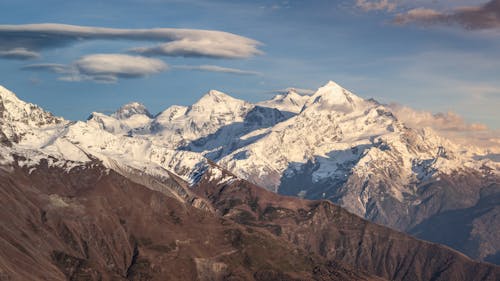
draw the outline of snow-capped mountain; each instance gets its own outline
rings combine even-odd
[[[279,110],[284,114],[288,116],[294,115],[300,112],[310,96],[306,95],[301,95],[297,93],[294,89],[290,89],[290,90],[283,94],[279,94],[270,100],[268,100],[257,103],[257,105],[264,107],[275,108]]]
[[[47,136],[51,136],[53,131],[67,123],[64,119],[56,117],[33,104],[23,102],[16,97],[17,96],[0,85],[0,138],[3,142],[18,141],[36,142],[42,140]],[[48,132],[41,135],[39,134],[34,134],[33,128],[38,128]]]
[[[209,167],[208,160],[199,154],[187,151],[175,150],[153,144],[150,140],[143,138],[132,138],[123,134],[129,128],[148,123],[143,121],[149,120],[145,110],[129,114],[131,111],[129,106],[125,115],[122,109],[111,116],[96,113],[86,122],[71,122],[53,115],[34,105],[21,101],[11,92],[4,88],[0,88],[0,112],[3,116],[0,120],[0,133],[2,145],[0,149],[0,161],[5,164],[17,158],[16,164],[29,168],[35,168],[43,161],[47,161],[49,165],[64,168],[68,171],[74,168],[96,160],[113,170],[134,181],[148,181],[153,177],[155,182],[154,187],[182,201],[191,200],[189,189],[180,189],[170,190],[167,183],[173,177],[177,177],[189,183],[194,183]]]
[[[344,89],[333,82],[329,82],[310,97],[299,114],[266,130],[258,133],[266,135],[255,142],[232,152],[218,162],[241,177],[250,179],[268,188],[277,192],[309,198],[328,198],[340,203],[351,211],[364,216],[373,216],[369,213],[375,211],[385,223],[384,210],[377,206],[373,206],[374,198],[383,198],[413,205],[417,190],[416,185],[420,182],[437,178],[437,175],[472,170],[476,171],[488,163],[475,161],[454,144],[439,137],[429,130],[416,130],[408,128],[397,120],[389,110],[382,105],[372,100],[365,100]],[[348,189],[343,188],[355,178],[359,182]],[[384,182],[384,188],[370,184]]]
[[[132,102],[121,107],[115,112],[109,116],[98,112],[94,112],[89,116],[88,120],[98,123],[101,128],[111,133],[120,134],[126,134],[133,129],[142,128],[148,125],[153,117],[146,108],[143,104],[136,102]]]
[[[211,90],[193,105],[189,106],[171,106],[153,118],[140,113],[127,118],[117,118],[115,114],[109,116],[99,113],[93,113],[88,123],[93,124],[111,133],[127,134],[134,137],[149,140],[157,145],[178,150],[189,150],[199,152],[210,159],[215,161],[237,149],[255,140],[242,138],[246,134],[270,127],[286,119],[285,115],[277,109],[254,105],[242,100],[236,99],[218,91]]]
[[[491,202],[484,203],[485,194],[493,198],[500,193],[498,163],[485,159],[476,161],[472,153],[427,129],[409,128],[398,120],[387,107],[373,100],[366,100],[352,93],[333,82],[329,82],[310,96],[302,96],[292,91],[268,101],[253,104],[214,90],[210,91],[192,106],[172,106],[153,117],[142,104],[129,103],[113,114],[92,113],[86,122],[70,122],[52,115],[33,105],[22,102],[6,89],[0,88],[0,112],[4,115],[0,125],[0,140],[12,148],[3,147],[0,154],[7,162],[12,151],[25,156],[25,165],[30,166],[45,158],[50,159],[52,164],[68,168],[97,159],[107,167],[131,179],[159,178],[164,181],[178,177],[194,186],[207,170],[220,181],[226,181],[218,167],[224,168],[241,177],[275,192],[312,199],[328,199],[365,218],[402,230],[424,235],[429,228],[421,229],[434,217],[460,210],[490,206]],[[454,246],[476,258],[487,259],[500,251],[499,234],[487,236],[464,226],[468,239],[463,246]],[[183,201],[193,200],[189,187],[171,190],[164,183],[160,188]],[[498,208],[487,208],[489,224],[500,225],[500,221],[491,220]],[[471,224],[480,228],[484,220],[478,215],[472,215]],[[439,238],[441,243],[454,244]]]
[[[113,117],[117,119],[123,120],[124,119],[129,119],[133,116],[137,115],[141,116],[145,116],[149,118],[153,118],[151,114],[146,108],[143,104],[136,102],[133,102],[126,104],[121,107],[115,112],[111,115]]]

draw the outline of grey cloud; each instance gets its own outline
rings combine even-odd
[[[290,88],[281,89],[273,91],[272,91],[273,93],[282,94],[289,93],[287,92],[293,91],[301,95],[311,95],[315,93],[315,91],[311,89],[295,88],[290,87]]]
[[[44,71],[62,74],[58,79],[63,81],[76,82],[89,80],[100,83],[114,83],[120,78],[139,78],[168,70],[168,66],[161,60],[137,56],[133,56],[120,54],[94,54],[80,58],[71,65],[53,64],[35,64],[22,67],[23,70],[40,71]]]
[[[393,22],[399,24],[418,23],[426,25],[453,25],[453,24],[461,26],[466,29],[472,30],[487,29],[495,29],[500,28],[500,0],[492,0],[482,5],[457,8],[449,12],[443,12],[432,9],[418,8],[397,15]]]
[[[261,75],[259,72],[230,68],[213,65],[198,65],[194,66],[190,65],[177,65],[175,66],[171,66],[176,69],[190,70],[201,71],[216,72],[233,74],[242,75]]]
[[[33,64],[21,67],[22,70],[39,71],[44,71],[57,73],[61,74],[65,74],[71,71],[71,67],[67,66],[67,65],[51,63],[44,63],[40,64]]]
[[[29,52],[37,52],[44,49],[65,46],[79,41],[100,39],[113,40],[119,39],[126,40],[162,42],[158,45],[145,47],[133,48],[131,51],[148,55],[185,56],[221,58],[246,58],[263,53],[258,48],[262,43],[249,38],[226,32],[211,30],[179,29],[169,28],[139,29],[123,29],[56,24],[46,23],[48,24],[6,25],[0,25],[0,51],[4,52],[21,48]]]
[[[393,11],[397,6],[395,2],[394,1],[384,0],[378,0],[374,1],[366,0],[356,0],[356,5],[357,7],[362,9],[365,11],[379,11],[377,10]]]
[[[0,49],[0,58],[12,59],[25,60],[36,59],[40,57],[39,53],[38,53],[34,51],[27,50],[26,48],[16,47],[18,48],[8,49]]]

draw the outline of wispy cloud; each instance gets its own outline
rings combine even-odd
[[[68,73],[71,69],[72,68],[68,66],[63,64],[47,63],[42,63],[40,64],[33,64],[24,66],[21,68],[22,70],[41,71],[45,71],[57,73],[62,74]]]
[[[216,65],[177,65],[169,66],[161,60],[146,57],[117,54],[93,54],[81,58],[69,65],[52,63],[46,63],[26,65],[21,68],[23,70],[49,72],[63,75],[58,80],[73,82],[84,81],[91,81],[103,83],[114,83],[120,78],[138,78],[162,72],[171,69],[214,72],[242,75],[261,75],[261,73],[253,71],[218,66]]]
[[[0,49],[0,58],[13,59],[23,60],[38,59],[41,55],[37,52],[28,50],[25,48],[20,47],[16,47],[11,49],[3,50]]]
[[[388,11],[392,11],[396,9],[397,5],[394,1],[384,0],[356,0],[356,6],[361,9],[365,11],[381,11],[379,10]]]
[[[167,28],[141,29],[123,29],[56,24],[46,23],[48,24],[6,25],[0,25],[0,52],[4,53],[5,58],[9,53],[13,59],[15,53],[20,54],[24,52],[24,57],[18,54],[18,58],[26,58],[30,53],[34,59],[38,51],[45,49],[64,46],[84,40],[94,40],[98,39],[113,40],[121,39],[126,40],[158,42],[163,42],[157,45],[132,48],[130,51],[146,55],[152,55],[199,57],[226,58],[233,59],[246,58],[263,53],[258,48],[262,43],[249,38],[226,32],[211,30],[181,29]]]
[[[466,29],[472,30],[489,29],[496,29],[500,28],[500,0],[491,0],[484,4],[476,6],[468,6],[456,8],[450,11],[444,12],[427,8],[420,8],[412,9],[406,12],[397,15],[394,20],[395,23],[400,24],[416,23],[426,25],[458,25]]]
[[[56,64],[35,64],[22,67],[23,70],[40,71],[44,71],[62,74],[59,80],[73,82],[84,81],[88,80],[101,83],[114,83],[120,78],[139,78],[168,70],[168,66],[161,60],[137,56],[133,56],[120,54],[93,54],[81,58],[70,65]]]
[[[188,70],[201,71],[216,72],[232,74],[241,75],[261,75],[261,73],[253,71],[245,70],[238,69],[234,68],[223,67],[214,65],[194,65],[196,66],[190,65],[174,65],[176,66],[172,66],[172,68],[177,69]]]

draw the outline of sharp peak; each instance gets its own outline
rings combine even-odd
[[[364,99],[352,93],[335,82],[333,81],[328,81],[325,85],[321,87],[311,96],[302,109],[301,112],[311,107],[318,107],[323,109],[326,108],[330,110],[343,110],[341,111],[351,110],[357,107],[365,102]]]
[[[339,84],[331,80],[328,81],[328,82],[319,88],[318,89],[315,94],[320,91],[336,91],[340,92],[347,91],[346,89]]]
[[[47,111],[39,106],[22,100],[17,97],[15,93],[0,85],[0,117],[10,123],[9,126],[17,126],[16,123],[22,123],[31,127],[38,127],[49,124],[58,124],[65,121],[65,118],[54,116],[51,112]]]
[[[280,94],[286,97],[287,96],[304,96],[302,95],[301,95],[297,89],[293,88],[288,88],[286,92]]]
[[[216,95],[226,95],[227,97],[227,94],[221,91],[215,89],[211,89],[205,94]]]
[[[5,107],[5,103],[9,103],[11,108],[17,108],[21,109],[26,107],[37,108],[45,112],[49,112],[39,106],[35,104],[30,103],[21,99],[13,92],[5,87],[1,85],[0,86],[0,102],[3,102]]]
[[[195,105],[199,105],[201,103],[208,102],[206,101],[218,103],[223,102],[235,102],[246,103],[246,101],[236,98],[233,97],[223,92],[216,90],[212,89],[205,93],[195,104]]]
[[[295,91],[295,89],[287,89],[287,91],[285,92],[280,92],[273,96],[274,97],[270,100],[276,100],[283,99],[289,97],[297,96],[301,96],[300,94]]]
[[[0,100],[13,100],[17,102],[18,102],[27,103],[18,98],[16,94],[5,87],[1,85],[0,86]]]
[[[326,84],[319,88],[318,89],[312,96],[313,97],[324,96],[328,96],[340,98],[352,98],[360,100],[364,100],[364,99],[354,94],[334,81],[330,80]]]
[[[339,85],[339,84],[332,80],[330,80],[322,87],[341,87],[341,88],[343,87]]]
[[[214,89],[210,89],[204,96],[212,97],[225,98],[230,98],[234,99],[233,97],[223,92]]]

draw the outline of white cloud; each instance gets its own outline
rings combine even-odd
[[[40,71],[46,71],[64,75],[57,79],[64,81],[76,82],[89,80],[102,83],[114,83],[120,78],[138,78],[154,74],[168,70],[167,64],[160,60],[156,59],[137,56],[133,56],[121,54],[94,54],[80,58],[71,65],[55,64],[35,64],[22,67],[23,70]]]
[[[223,38],[211,38],[210,40],[204,39],[184,39],[149,47],[143,47],[133,48],[129,51],[144,55],[153,56],[157,55],[174,56],[197,57],[231,58],[229,59],[247,58],[255,55],[262,54],[262,52],[256,49],[255,46],[247,44],[242,44],[238,41],[230,41]]]
[[[63,46],[85,40],[130,40],[139,41],[162,42],[160,45],[133,48],[132,51],[146,55],[153,55],[225,58],[235,59],[252,57],[263,53],[258,48],[262,43],[249,38],[226,32],[211,30],[181,29],[169,28],[139,29],[123,29],[56,24],[47,24],[7,25],[0,25],[0,52],[6,52],[13,50],[22,50],[35,54],[38,50]]]
[[[0,50],[0,58],[14,59],[25,60],[33,59],[37,59],[40,57],[39,53],[32,51],[28,50],[25,48],[18,47],[18,48],[9,49],[5,50]]]
[[[168,66],[161,60],[149,58],[119,54],[94,54],[92,55],[84,56],[75,62],[74,65],[81,74],[92,76],[109,76],[130,78],[141,77],[161,72],[167,70]]]
[[[194,66],[190,65],[177,65],[171,67],[177,69],[190,70],[201,71],[216,72],[233,74],[242,75],[261,75],[259,72],[230,68],[213,65],[198,65]]]

